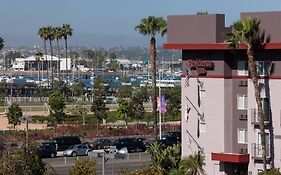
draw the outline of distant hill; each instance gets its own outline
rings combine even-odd
[[[115,47],[121,46],[125,47],[134,46],[148,47],[149,43],[149,38],[136,34],[136,36],[114,35],[108,34],[110,35],[92,34],[78,33],[74,33],[72,37],[70,37],[69,44],[69,46],[75,46],[96,47],[104,47],[102,48]],[[5,45],[11,47],[27,46],[42,45],[43,43],[36,34],[29,36],[22,34],[5,34],[1,36],[5,41]],[[166,40],[163,38],[158,38],[157,41],[157,45],[162,45],[162,43]]]

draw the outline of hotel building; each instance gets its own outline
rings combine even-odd
[[[263,168],[261,156],[261,145],[256,103],[252,81],[249,75],[246,51],[246,47],[243,46],[237,49],[229,48],[225,42],[227,38],[226,34],[231,31],[231,27],[225,27],[225,18],[224,14],[210,14],[206,15],[188,15],[168,16],[167,21],[168,26],[167,41],[163,47],[167,49],[177,49],[182,50],[182,77],[181,81],[182,93],[182,158],[201,150],[205,157],[205,164],[204,169],[208,175],[257,175]],[[272,165],[281,168],[281,68],[281,12],[260,12],[254,13],[241,13],[241,19],[249,16],[257,18],[261,20],[260,26],[271,39],[271,41],[263,47],[255,50],[255,58],[257,61],[257,70],[261,92],[262,102],[265,115],[267,153],[267,165],[269,169]]]

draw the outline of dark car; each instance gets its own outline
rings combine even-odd
[[[54,158],[57,154],[56,148],[55,146],[50,144],[51,145],[44,144],[42,145],[40,145],[38,149],[39,153],[39,156],[42,158],[49,157]]]
[[[81,141],[78,136],[63,136],[59,137],[55,137],[49,140],[47,141],[49,142],[45,142],[42,144],[54,144],[56,146],[56,150],[59,151],[63,151],[70,147],[70,146],[78,144],[81,144]]]
[[[116,146],[116,149],[119,150],[123,148],[127,148],[128,152],[141,152],[146,150],[145,146],[142,140],[141,139],[133,138],[118,138],[120,139],[116,139],[112,144],[112,146]]]
[[[158,137],[157,142],[165,145],[166,146],[173,146],[175,144],[180,144],[181,142],[181,132],[179,131],[172,131],[168,132],[163,135],[162,135],[161,139],[159,138]]]
[[[94,141],[87,144],[89,145],[91,149],[95,150],[98,149],[102,149],[109,148],[109,146],[111,146],[113,142],[111,139],[105,138],[101,138],[97,139]]]

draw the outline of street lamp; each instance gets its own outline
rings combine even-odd
[[[161,127],[162,123],[161,118],[162,118],[161,113],[162,107],[161,102],[162,104],[161,99],[162,101],[161,94],[161,71],[162,65],[160,60],[159,73],[159,82],[158,80],[159,84],[158,82],[159,88],[159,138],[161,141],[162,135],[162,125]],[[163,61],[163,58],[162,59]]]

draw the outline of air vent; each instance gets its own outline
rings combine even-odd
[[[247,114],[243,114],[245,115],[241,114],[239,117],[239,120],[247,120]]]
[[[248,81],[246,80],[240,80],[239,85],[240,86],[248,86]]]

